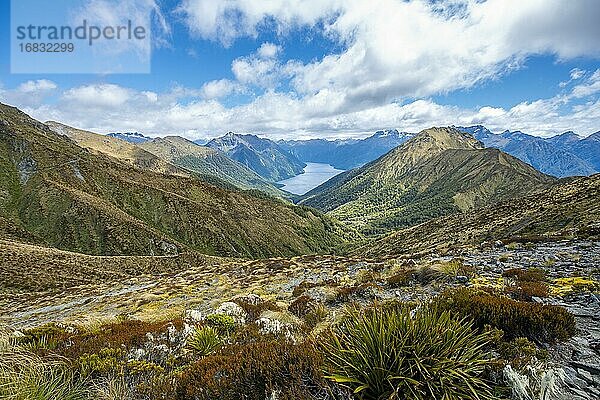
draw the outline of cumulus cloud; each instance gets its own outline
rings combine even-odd
[[[40,104],[57,89],[57,85],[55,82],[45,79],[39,80],[29,80],[22,83],[14,89],[10,90],[0,88],[0,99],[4,102],[26,106],[34,106]]]
[[[210,81],[204,84],[201,89],[201,96],[205,99],[217,99],[225,97],[233,93],[243,92],[243,87],[237,83],[227,79],[223,79],[217,80]]]
[[[200,96],[211,91],[203,87],[199,90],[176,87],[165,93],[140,91],[115,85],[87,85],[70,89],[62,93],[55,104],[26,106],[16,104],[39,120],[54,119],[81,128],[104,133],[114,131],[135,130],[152,136],[177,134],[192,139],[204,139],[221,135],[228,131],[257,133],[271,138],[346,137],[365,136],[379,129],[392,128],[414,132],[433,126],[484,124],[493,131],[518,130],[541,136],[551,136],[569,129],[586,136],[598,130],[597,122],[600,116],[600,100],[589,97],[587,102],[572,104],[563,96],[524,102],[505,108],[489,105],[473,109],[439,104],[430,99],[422,99],[401,103],[394,102],[361,110],[332,114],[328,110],[337,108],[340,104],[328,104],[329,97],[320,95],[301,97],[268,90],[248,104],[226,107],[216,99]],[[219,94],[221,84],[216,81],[214,97]],[[568,112],[560,113],[563,107],[568,107]]]
[[[414,1],[378,0],[366,2],[362,0],[292,0],[273,2],[242,0],[219,2],[208,0],[185,0],[180,8],[190,31],[199,37],[223,41],[226,45],[241,37],[254,37],[266,26],[283,31],[299,26],[323,24],[325,35],[343,45],[344,50],[307,64],[297,64],[285,72],[293,72],[292,85],[300,96],[319,94],[333,100],[342,99],[336,112],[348,112],[385,104],[391,101],[429,96],[458,89],[471,87],[485,80],[493,79],[514,68],[518,68],[528,55],[551,53],[562,59],[583,56],[600,56],[600,23],[600,3],[594,0],[568,2],[556,0],[489,0],[484,2],[476,0]],[[256,84],[253,73],[262,75],[276,67],[272,61],[256,59],[238,59],[232,68],[239,81]]]
[[[589,96],[600,92],[600,68],[594,72],[594,74],[585,82],[574,87],[572,91],[571,96],[575,98],[581,98]]]
[[[102,84],[100,85],[89,85],[74,88],[67,91],[63,94],[63,100],[73,106],[94,107],[110,109],[114,109],[121,106],[129,100],[134,95],[133,91],[114,84]],[[141,94],[147,98],[147,95]]]

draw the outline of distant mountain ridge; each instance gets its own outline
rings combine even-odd
[[[511,131],[507,130],[498,134],[493,133],[483,126],[476,125],[468,127],[456,127],[461,131],[469,133],[484,143],[486,147],[498,148],[531,165],[540,171],[557,177],[578,176],[588,176],[600,171],[600,158],[594,156],[593,151],[588,145],[588,138],[583,139],[573,133],[569,132],[546,139],[534,136],[518,131]]]
[[[400,132],[396,129],[378,131],[370,137],[362,139],[345,139],[331,141],[323,139],[295,140],[279,141],[278,143],[284,148],[304,162],[312,162],[329,164],[338,169],[347,170],[359,167],[369,162],[378,158],[406,141],[414,135],[404,132]]]
[[[555,178],[543,174],[519,160],[496,149],[486,148],[471,135],[452,128],[432,128],[423,131],[380,158],[364,166],[339,175],[303,196],[300,202],[327,212],[336,218],[350,224],[365,234],[379,234],[391,230],[418,224],[436,217],[488,205],[504,199],[526,195],[545,188],[555,182]]]
[[[223,136],[210,140],[205,146],[219,150],[226,154],[231,158],[239,162],[255,172],[259,175],[273,182],[284,180],[302,173],[306,165],[295,156],[284,149],[275,142],[265,138],[261,138],[254,135],[241,135],[230,132]]]
[[[141,134],[137,132],[125,132],[121,133],[110,133],[106,135],[108,136],[120,139],[134,144],[143,143],[152,140],[152,139]]]
[[[220,151],[209,147],[199,145],[186,139],[176,136],[168,136],[155,139],[138,144],[139,147],[178,166],[202,175],[214,176],[227,182],[234,186],[244,190],[255,189],[273,196],[285,197],[284,193],[265,179],[242,164],[230,158]]]

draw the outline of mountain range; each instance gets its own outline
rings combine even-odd
[[[321,139],[279,141],[280,146],[294,155],[299,159],[305,162],[325,163],[330,165],[337,169],[347,170],[359,167],[373,160],[378,158],[406,141],[414,135],[394,129],[375,132],[377,133],[364,139],[329,140]]]
[[[595,134],[587,138],[583,139],[572,132],[568,132],[546,139],[534,136],[518,131],[511,131],[507,130],[499,134],[494,134],[482,125],[466,127],[456,127],[461,131],[469,133],[489,147],[497,148],[522,160],[540,171],[557,177],[576,176],[586,176],[600,172],[600,133]]]
[[[126,141],[112,135],[102,135],[74,128],[57,122],[50,121],[45,123],[54,131],[71,138],[79,145],[97,153],[102,153],[126,162],[130,165],[160,173],[174,174],[185,176],[195,175],[210,183],[226,188],[237,188],[245,190],[258,190],[270,195],[278,197],[287,197],[285,193],[243,165],[229,158],[223,153],[217,150],[196,144],[178,136],[170,136],[138,142]]]
[[[167,136],[140,143],[139,147],[178,166],[205,176],[212,176],[220,179],[238,188],[246,190],[256,189],[273,196],[286,197],[283,192],[265,179],[244,165],[230,158],[220,151],[206,146],[200,146],[186,139],[176,136]]]
[[[380,158],[364,166],[341,174],[302,196],[300,203],[319,209],[367,234],[381,234],[391,230],[418,224],[433,218],[457,212],[470,210],[509,198],[526,195],[550,187],[557,179],[539,172],[516,158],[496,149],[486,148],[471,135],[452,128],[432,128],[423,131]]]
[[[343,242],[352,232],[319,212],[261,195],[218,187],[192,176],[158,173],[150,169],[134,167],[129,162],[81,147],[73,140],[52,130],[46,125],[9,106],[0,105],[0,234],[11,239],[92,255],[170,255],[188,251],[198,251],[209,255],[256,257],[289,255],[327,251]]]
[[[208,142],[206,146],[223,152],[233,159],[239,162],[263,177],[272,182],[281,181],[302,173],[306,165],[295,156],[284,149],[273,141],[253,135],[241,135],[230,132],[220,138],[216,138]]]

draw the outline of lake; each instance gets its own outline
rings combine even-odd
[[[319,163],[308,163],[304,170],[304,173],[288,179],[278,182],[279,183],[284,185],[282,189],[294,194],[301,195],[307,193],[307,192],[325,182],[334,176],[345,171],[336,169],[329,164]]]

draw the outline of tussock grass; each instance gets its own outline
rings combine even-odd
[[[44,359],[19,346],[14,344],[7,332],[0,332],[0,398],[8,400],[54,400],[58,399],[65,400],[86,400],[90,398],[85,381],[77,377],[66,361],[60,358]]]
[[[355,310],[346,315],[345,319],[327,332],[323,337],[321,347],[325,356],[326,374],[333,380],[350,388],[360,399],[369,400],[388,399],[392,400],[459,399],[493,399],[488,386],[481,377],[488,359],[483,348],[488,342],[488,335],[475,333],[470,324],[462,320],[453,319],[448,312],[441,312],[431,309],[421,309],[412,316],[409,308],[396,306],[392,307],[376,307],[363,311]]]

